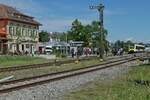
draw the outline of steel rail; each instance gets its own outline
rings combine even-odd
[[[20,70],[28,69],[37,68],[51,66],[55,64],[62,65],[60,64],[65,64],[72,63],[77,60],[75,59],[71,59],[73,60],[59,61],[56,60],[52,62],[37,64],[25,65],[10,67],[4,68],[0,68],[0,72],[6,72]],[[79,59],[80,61],[89,60],[97,57],[88,57],[90,58],[85,58]]]
[[[3,85],[6,84],[4,85],[9,84],[25,81],[23,80],[29,80],[33,79],[40,78],[48,76],[53,75],[61,74],[69,72],[74,71],[85,69],[90,68],[97,66],[99,66],[112,63],[112,62],[116,62],[121,61],[125,59],[129,59],[127,58],[122,57],[124,58],[122,59],[111,61],[109,61],[98,64],[85,67],[73,69],[61,71],[51,73],[37,76],[30,77],[19,79],[9,81],[3,82],[0,83],[0,85]]]
[[[30,69],[37,68],[46,67],[50,66],[55,65],[67,64],[75,62],[77,59],[72,59],[74,60],[59,61],[56,61],[56,60],[53,62],[44,63],[40,64],[35,64],[27,65],[17,66],[4,68],[0,68],[0,72],[7,72],[21,70]],[[79,61],[83,61],[92,59],[96,58],[95,59],[98,57],[90,57],[86,58],[78,59]],[[125,55],[126,58],[128,55]],[[112,59],[116,59],[114,58],[109,58]],[[116,58],[120,58],[122,57],[118,57]]]
[[[108,68],[113,67],[116,65],[118,65],[131,61],[135,60],[139,57],[131,57],[129,58],[128,58],[116,61],[117,62],[111,62],[103,64],[105,66],[103,67],[99,67],[102,65],[94,65],[92,66],[93,68],[91,69],[91,66],[90,66],[86,67],[88,68],[83,68],[72,70],[65,71],[56,73],[52,73],[48,75],[50,76],[53,75],[54,75],[65,74],[57,77],[56,77],[48,79],[35,82],[21,85],[8,88],[1,89],[0,92],[1,93],[6,93],[17,90],[33,86],[40,85],[46,83],[55,81],[63,79],[74,76],[80,75],[86,73],[95,71],[104,69]],[[21,80],[21,82],[26,81],[33,80],[35,79],[35,76],[33,79],[26,80],[25,78],[25,80]],[[37,78],[47,77],[49,77],[45,75],[45,76],[36,77]],[[71,74],[66,74],[66,73],[70,73]]]

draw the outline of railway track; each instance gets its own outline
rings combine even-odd
[[[135,60],[140,57],[125,57],[125,58],[118,60],[111,62],[113,61],[106,62],[102,64],[99,64],[90,66],[83,68],[81,68],[69,70],[53,73],[37,76],[21,79],[5,82],[1,83],[0,88],[0,94],[2,93],[6,93],[17,90],[25,88],[34,86],[44,84],[46,83],[55,81],[63,79],[74,76],[80,75],[86,73],[92,72],[94,71],[101,70],[112,67],[131,61]]]
[[[0,68],[0,72],[5,72],[14,71],[27,69],[38,68],[50,66],[54,65],[58,65],[72,63],[76,60],[74,59],[71,60],[61,61],[54,60],[56,61],[51,62],[38,64],[25,65],[10,67],[4,68]],[[90,58],[85,58],[79,59],[80,61],[89,60],[97,57],[88,57]]]
[[[56,60],[53,62],[44,63],[38,64],[27,65],[17,66],[4,68],[0,68],[0,72],[5,72],[14,71],[28,69],[38,68],[52,66],[52,65],[56,65],[67,64],[72,63],[76,61],[76,59],[72,59],[74,60],[59,61],[56,61]],[[88,57],[90,58],[85,58],[79,59],[79,61],[83,61],[93,59],[97,57]],[[114,59],[116,58],[110,57],[112,58],[108,58],[107,60]],[[123,56],[126,57],[130,55],[128,55]],[[117,57],[118,59],[122,57]]]

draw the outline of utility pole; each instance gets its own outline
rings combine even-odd
[[[67,33],[65,33],[66,41],[66,55],[68,55],[68,42]]]
[[[104,11],[105,6],[101,3],[97,6],[90,6],[90,9],[97,9],[99,13],[99,22],[100,20],[99,25],[100,25],[99,28],[100,26],[100,31],[99,35],[100,39],[100,44],[103,45],[103,37],[104,39],[103,34],[104,26],[103,22],[104,23],[103,19]],[[104,47],[100,46],[99,50],[100,58],[103,58],[104,52]]]
[[[97,5],[99,6],[90,6],[90,9],[97,9],[99,13],[99,18],[100,24],[100,28],[104,28],[103,22],[103,18],[104,10],[105,6],[102,4]]]

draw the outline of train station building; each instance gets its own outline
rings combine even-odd
[[[0,4],[0,54],[14,53],[17,52],[24,53],[26,52],[31,53],[35,51],[37,51],[38,47],[39,35],[38,36],[39,31],[39,27],[41,24],[35,20],[34,21],[34,17],[30,16],[27,15],[22,13],[14,8],[6,5]]]

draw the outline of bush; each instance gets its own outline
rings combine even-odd
[[[68,56],[65,54],[61,54],[61,51],[60,50],[56,50],[54,47],[53,52],[56,56],[57,57],[66,58]]]
[[[62,59],[63,58],[66,58],[68,56],[65,54],[61,54]]]
[[[56,57],[60,57],[61,55],[62,54],[58,51],[56,52],[55,53]]]

